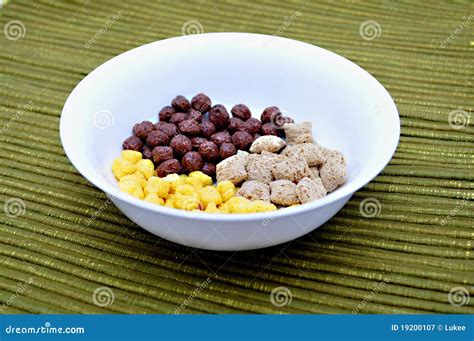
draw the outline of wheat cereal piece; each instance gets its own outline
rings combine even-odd
[[[224,160],[217,164],[216,169],[216,178],[218,182],[225,181],[231,181],[235,186],[246,180],[248,176],[245,165],[246,166],[249,154],[245,152],[243,153],[239,153]]]
[[[258,181],[252,180],[244,182],[241,186],[241,188],[237,191],[236,195],[241,196],[247,199],[252,201],[257,200],[262,200],[270,203],[270,188],[268,184]]]
[[[311,143],[316,143],[316,142],[311,134],[306,133],[298,136],[297,136],[295,140],[294,139],[294,144]]]
[[[297,196],[302,204],[319,199],[325,196],[327,192],[320,178],[314,180],[307,177],[301,179],[297,185],[295,191]]]
[[[248,175],[248,180],[253,180],[262,182],[268,184],[273,180],[272,171],[273,164],[275,163],[273,156],[257,154],[250,154],[246,168]],[[275,155],[274,153],[270,155]]]
[[[310,122],[304,122],[300,123],[286,123],[283,125],[286,137],[287,143],[290,144],[295,144],[297,140],[298,137],[303,135],[306,134],[312,135],[312,123]]]
[[[313,180],[318,179],[320,178],[319,171],[318,167],[309,167],[309,172],[308,177]]]
[[[280,180],[285,179],[297,183],[301,179],[309,174],[309,167],[306,159],[301,157],[297,155],[292,155],[274,164],[272,168],[272,174],[275,180]]]
[[[343,154],[338,151],[332,150],[327,153],[328,157],[324,164],[319,168],[320,176],[323,184],[327,191],[327,192],[331,192],[341,185],[345,183],[347,176],[346,163]]]
[[[262,151],[266,151],[272,153],[276,153],[286,146],[286,142],[279,137],[271,135],[263,136],[258,138],[254,141],[250,147],[250,153],[261,153]]]
[[[282,152],[281,155],[290,156],[301,157],[305,158],[307,162],[310,167],[314,166],[318,166],[322,164],[326,160],[326,156],[324,153],[325,148],[315,143],[305,143],[301,144],[287,146]]]
[[[270,188],[271,192],[270,199],[275,204],[283,206],[288,206],[301,203],[300,202],[296,194],[296,185],[292,182],[288,180],[277,180],[270,183]]]

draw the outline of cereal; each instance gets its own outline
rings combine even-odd
[[[140,159],[136,164],[136,170],[143,174],[146,179],[148,179],[154,175],[155,174],[155,170],[154,165],[152,161],[148,159]]]
[[[142,155],[140,152],[129,150],[125,150],[121,152],[121,157],[126,160],[134,164],[141,160],[142,159]]]
[[[177,125],[181,122],[187,119],[188,117],[188,115],[186,113],[182,112],[178,112],[174,114],[173,114],[169,121],[169,123],[176,125]]]
[[[315,141],[312,135],[313,134],[305,133],[304,134],[297,136],[294,141],[294,144],[313,143],[315,143]]]
[[[165,161],[159,165],[156,169],[157,175],[160,177],[165,177],[170,174],[176,173],[180,173],[181,169],[181,166],[178,160],[174,159],[170,159],[170,160]]]
[[[235,146],[237,149],[244,150],[248,150],[248,149],[253,141],[254,140],[252,136],[248,132],[242,131],[237,131],[239,132],[235,132],[232,136],[232,141],[231,141]]]
[[[275,157],[273,154],[269,155],[255,154],[250,154],[248,160],[246,168],[248,175],[248,180],[254,180],[262,182],[268,184],[273,180],[272,169],[275,162]]]
[[[304,134],[312,134],[312,123],[310,122],[305,122],[301,123],[297,123],[299,124],[291,123],[287,123],[283,125],[288,145],[289,144],[295,144],[298,137]]]
[[[229,126],[228,124],[227,130],[231,133],[233,133],[242,129],[244,125],[244,120],[243,122],[240,118],[234,117],[233,117],[229,119]]]
[[[184,155],[192,150],[192,144],[190,139],[184,135],[175,135],[177,136],[173,137],[170,143],[170,146],[177,155]]]
[[[156,130],[163,132],[171,138],[176,135],[178,134],[177,127],[175,124],[164,122],[159,122],[154,125]]]
[[[276,180],[280,180],[284,179],[293,182],[297,182],[301,179],[309,174],[309,167],[306,160],[297,156],[298,155],[293,155],[273,165],[272,172],[273,175]]]
[[[202,168],[202,172],[214,178],[216,174],[216,165],[213,163],[205,162]]]
[[[272,202],[278,205],[287,206],[300,203],[295,191],[297,186],[292,182],[288,180],[277,180],[270,183],[271,197],[270,195],[271,202]]]
[[[244,121],[248,120],[251,116],[251,112],[249,108],[246,105],[242,104],[236,104],[231,110],[232,116],[241,120]]]
[[[306,177],[301,179],[297,185],[295,191],[297,196],[299,200],[302,204],[319,199],[325,196],[327,192],[320,178],[314,179],[315,180]]]
[[[166,106],[162,108],[159,113],[158,116],[159,121],[166,122],[167,122],[171,119],[172,115],[176,112],[173,107],[169,106]]]
[[[197,137],[193,137],[189,140],[191,140],[192,147],[194,150],[198,150],[199,146],[203,143],[208,141],[208,140],[202,137],[195,136]]]
[[[201,170],[203,166],[203,160],[201,156],[198,152],[192,151],[185,154],[182,159],[182,165],[185,171],[190,172]]]
[[[190,102],[186,99],[186,97],[179,95],[172,100],[172,107],[178,112],[187,112],[190,110],[191,106]]]
[[[156,204],[162,206],[165,204],[164,199],[160,198],[157,194],[151,193],[153,194],[149,194],[144,198],[144,202],[145,201]]]
[[[250,152],[255,153],[260,153],[264,150],[271,153],[276,153],[280,150],[285,146],[286,146],[286,142],[282,139],[276,136],[270,136],[272,135],[268,136],[262,136],[255,140],[250,147]]]
[[[201,131],[199,122],[193,119],[186,119],[184,120],[178,124],[178,128],[181,133],[187,135],[197,136]]]
[[[309,166],[319,166],[325,161],[326,157],[324,153],[324,148],[314,143],[301,143],[303,144],[292,145],[288,146],[283,150],[281,154],[286,156],[299,157],[303,157],[307,162]]]
[[[210,121],[214,124],[217,131],[224,129],[228,126],[229,120],[229,115],[226,109],[223,105],[217,104],[219,105],[214,105],[209,111],[209,121]]]
[[[205,209],[211,203],[215,204],[213,205],[218,205],[222,204],[222,199],[221,195],[216,187],[212,186],[207,186],[201,189],[198,192],[200,200],[204,207]]]
[[[165,146],[158,146],[152,149],[152,155],[153,161],[157,164],[159,164],[163,162],[168,160],[173,159],[173,150],[171,147]]]
[[[199,111],[195,109],[190,109],[190,111],[188,113],[188,118],[191,119],[192,119],[198,122],[202,122],[203,116],[203,114]]]
[[[326,188],[327,192],[331,192],[341,185],[345,183],[347,177],[346,164],[344,157],[340,152],[336,151],[332,151],[329,156],[325,163],[319,168],[320,177],[325,188]]]
[[[218,182],[227,180],[231,182],[236,185],[246,180],[247,178],[247,172],[245,168],[247,161],[248,155],[244,156],[241,154],[237,154],[220,162],[216,167],[216,176]]]
[[[217,189],[221,195],[223,202],[227,201],[236,194],[236,189],[234,185],[231,181],[219,181],[217,185]]]
[[[215,135],[216,130],[215,126],[212,122],[208,121],[204,121],[200,124],[201,134],[206,138],[210,138],[214,133]]]
[[[145,159],[152,159],[153,157],[152,152],[152,148],[147,145],[145,145],[142,150],[142,157]]]
[[[167,198],[170,191],[170,183],[161,178],[155,176],[151,176],[148,180],[144,188],[145,193],[146,195],[151,194],[156,194],[158,197],[163,198]]]
[[[228,131],[222,131],[212,135],[210,139],[213,142],[219,146],[224,143],[230,143],[232,142],[232,138]]]
[[[206,141],[201,144],[198,149],[199,154],[200,154],[205,161],[213,161],[219,158],[219,148],[216,143],[215,143],[211,141]]]
[[[241,128],[241,130],[246,131],[250,134],[252,135],[257,133],[260,132],[262,125],[262,124],[259,119],[253,118],[249,118],[248,120],[244,122]]]
[[[281,112],[279,108],[275,106],[271,106],[273,107],[269,107],[264,110],[261,115],[261,121],[263,124],[272,122],[272,117],[276,116],[277,115],[281,115]]]
[[[314,180],[320,178],[319,171],[318,167],[309,167],[309,172],[308,176],[309,178]]]
[[[112,168],[113,173],[117,179],[120,179],[126,175],[134,173],[136,169],[135,165],[131,162],[130,161],[123,158],[117,158],[113,161]]]
[[[141,151],[143,147],[143,144],[141,140],[136,136],[130,136],[123,142],[122,146],[124,150],[130,150]]]
[[[133,134],[143,140],[147,140],[146,139],[149,133],[153,130],[154,130],[154,126],[152,122],[148,121],[143,121],[143,122],[135,124],[132,130],[133,130]]]
[[[235,147],[232,143],[222,143],[219,149],[219,154],[222,159],[225,159],[234,155],[235,155],[237,151]]]
[[[261,130],[261,134],[265,136],[266,135],[273,135],[278,136],[278,130],[270,123],[266,123],[262,125]]]
[[[237,192],[237,196],[241,196],[247,199],[252,201],[257,200],[261,200],[266,202],[270,202],[270,188],[268,184],[258,181],[250,180],[243,183],[241,187]]]
[[[148,135],[146,140],[148,145],[149,146],[153,148],[154,147],[159,145],[163,146],[168,144],[170,139],[169,136],[161,131],[156,130],[152,130]]]
[[[206,95],[202,93],[199,93],[192,98],[191,103],[192,108],[204,114],[205,113],[211,108],[211,103],[212,105],[211,99]]]

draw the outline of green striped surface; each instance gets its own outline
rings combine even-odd
[[[0,216],[0,313],[474,313],[474,279],[474,190],[474,109],[474,2],[403,1],[349,2],[191,1],[51,1],[10,1],[1,8],[0,31],[0,200],[4,208]],[[345,208],[323,227],[293,242],[269,249],[234,253],[202,251],[173,244],[142,231],[105,200],[106,196],[85,180],[68,161],[60,144],[58,125],[62,106],[73,87],[95,67],[125,50],[203,27],[203,31],[237,31],[275,34],[308,42],[334,51],[363,66],[385,86],[396,101],[402,120],[402,137],[394,158],[380,176],[354,195]],[[361,215],[360,205],[366,198],[375,203],[376,216]]]

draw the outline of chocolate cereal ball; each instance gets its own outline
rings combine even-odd
[[[227,130],[231,133],[233,133],[237,131],[242,129],[244,123],[241,119],[236,117],[233,117],[229,119],[229,126],[228,124]]]
[[[208,121],[204,121],[200,124],[201,134],[206,138],[210,138],[216,131],[215,125],[212,122]]]
[[[146,144],[143,148],[142,153],[144,159],[152,159],[152,148],[147,145]]]
[[[181,122],[188,118],[186,113],[180,112],[176,112],[178,113],[173,114],[169,122],[173,124],[177,125]]]
[[[192,108],[202,113],[203,114],[207,112],[208,112],[211,107],[212,103],[210,98],[206,95],[202,93],[199,93],[192,98],[191,103]]]
[[[148,121],[143,121],[140,123],[138,123],[134,125],[133,130],[133,134],[143,140],[147,140],[146,139],[149,133],[153,130],[154,130],[154,126],[152,122]]]
[[[182,134],[195,136],[200,134],[200,126],[198,122],[192,119],[187,119],[179,123],[178,128],[179,130]]]
[[[246,131],[250,134],[252,135],[258,133],[260,130],[262,125],[261,121],[255,118],[249,118],[243,125],[243,126],[241,129],[241,130]]]
[[[154,130],[148,134],[147,140],[146,140],[148,145],[153,148],[154,147],[160,145],[167,145],[169,142],[169,136],[162,132],[163,131]]]
[[[232,142],[238,150],[248,150],[251,144],[254,140],[252,135],[245,131],[238,131],[232,135]]]
[[[188,113],[188,118],[190,119],[194,119],[195,121],[200,122],[202,121],[203,114],[197,110],[195,109],[190,109]]]
[[[244,121],[248,120],[251,116],[251,112],[249,108],[246,105],[242,104],[236,104],[231,110],[231,112],[233,117],[238,118]]]
[[[188,112],[191,107],[191,105],[189,101],[184,96],[180,95],[178,96],[176,96],[172,101],[172,107],[178,112]]]
[[[198,149],[198,152],[202,157],[205,161],[213,161],[219,158],[219,147],[215,143],[211,141],[208,141],[201,144]]]
[[[170,174],[178,173],[179,174],[181,170],[181,166],[178,160],[174,159],[170,159],[161,163],[156,169],[157,175],[160,177],[164,177]]]
[[[152,151],[152,155],[153,161],[157,164],[159,164],[163,162],[168,160],[173,159],[173,151],[171,147],[167,146],[156,146]]]
[[[201,170],[204,174],[208,174],[207,175],[212,177],[215,178],[216,170],[216,165],[213,163],[205,162]]]
[[[223,131],[216,133],[211,136],[211,141],[220,146],[223,143],[230,143],[232,142],[232,138],[228,131]]]
[[[271,119],[272,116],[275,115],[280,114],[281,116],[281,112],[279,108],[275,106],[265,108],[261,115],[261,120],[262,124],[269,123],[270,123]]]
[[[208,140],[202,137],[192,137],[191,140],[192,146],[194,150],[197,150],[201,144],[208,141]]]
[[[270,123],[266,123],[262,125],[261,130],[261,134],[264,135],[271,135],[278,136],[278,132],[277,128],[276,128]]]
[[[219,150],[219,154],[222,159],[225,159],[236,154],[236,150],[235,146],[231,143],[224,143],[220,146]]]
[[[173,107],[169,106],[164,106],[160,111],[158,115],[159,121],[166,122],[168,122],[174,113],[176,112]]]
[[[143,147],[143,144],[141,140],[136,136],[130,136],[123,142],[122,146],[124,150],[128,150],[141,151]]]
[[[210,109],[209,114],[209,121],[211,121],[215,126],[217,131],[223,130],[224,129],[228,126],[229,120],[229,115],[226,109],[223,105],[217,104],[219,105],[215,105]]]
[[[176,135],[176,136],[172,138],[170,145],[170,146],[173,150],[175,154],[180,155],[184,155],[192,150],[192,145],[190,139],[184,135]]]
[[[202,158],[200,154],[198,152],[192,151],[185,154],[182,159],[182,165],[185,171],[189,172],[198,171],[202,169],[204,163]]]
[[[177,128],[175,124],[164,122],[159,122],[154,125],[156,130],[163,132],[171,138],[176,135],[178,134]]]

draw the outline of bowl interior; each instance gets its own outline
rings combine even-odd
[[[276,105],[289,114],[296,122],[309,121],[313,122],[313,133],[318,143],[330,148],[341,150],[346,157],[349,177],[347,183],[330,195],[342,191],[346,194],[354,192],[379,173],[393,154],[399,138],[399,121],[396,107],[385,89],[372,77],[358,66],[335,54],[305,43],[271,36],[224,33],[180,37],[149,44],[127,52],[102,65],[82,81],[73,92],[66,103],[61,120],[61,136],[66,151],[71,160],[84,176],[110,194],[119,193],[110,168],[113,159],[119,155],[122,141],[130,135],[133,124],[146,119],[156,121],[158,111],[180,93],[190,98],[197,93],[204,92],[211,98],[214,104],[223,104],[230,110],[234,104],[243,103],[249,106],[255,117],[259,117],[265,107]]]

